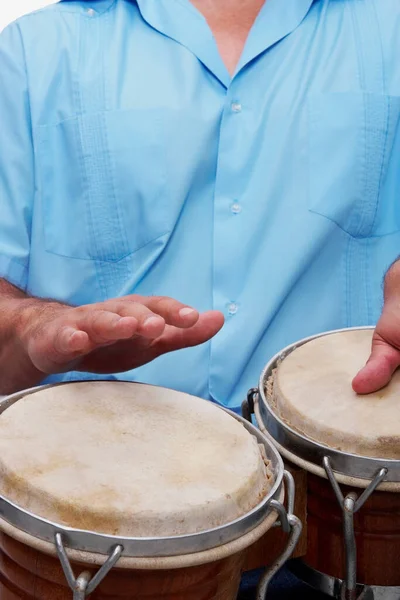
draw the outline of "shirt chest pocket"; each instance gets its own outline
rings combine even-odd
[[[174,212],[168,205],[166,178],[167,174],[166,154],[167,150],[163,124],[157,111],[137,110],[103,112],[81,115],[64,121],[56,125],[40,127],[38,131],[39,145],[40,193],[45,248],[49,252],[72,258],[103,261],[117,261],[129,255],[167,233],[173,228]]]
[[[400,229],[400,167],[398,159],[400,155],[400,97],[365,93],[351,93],[313,94],[309,99],[309,189],[310,199],[309,208],[312,212],[330,219],[351,236],[358,238],[390,234]]]

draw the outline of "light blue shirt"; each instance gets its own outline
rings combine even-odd
[[[34,295],[79,305],[131,293],[169,295],[201,310],[218,309],[226,313],[226,325],[211,343],[164,356],[144,367],[118,377],[154,383],[202,396],[236,409],[270,357],[287,344],[314,333],[335,328],[376,323],[382,304],[382,276],[400,250],[400,3],[395,0],[267,0],[254,25],[234,77],[229,76],[205,20],[187,0],[67,0],[23,18],[6,29],[0,38],[0,275]],[[69,380],[87,375],[72,373],[49,379]]]

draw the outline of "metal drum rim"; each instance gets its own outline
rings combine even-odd
[[[277,414],[266,398],[265,389],[265,384],[278,362],[297,348],[312,340],[329,335],[350,331],[358,330],[373,329],[373,326],[336,329],[307,337],[288,346],[273,356],[264,368],[260,376],[257,392],[261,401],[259,403],[259,410],[261,417],[261,423],[270,436],[281,446],[293,455],[298,456],[303,462],[311,464],[324,471],[322,460],[325,456],[329,458],[333,471],[346,477],[361,480],[370,481],[380,469],[385,467],[388,471],[383,482],[396,484],[400,482],[400,460],[368,457],[340,451],[313,440],[298,432],[285,423]]]
[[[109,535],[67,527],[34,514],[18,506],[0,494],[0,517],[16,528],[39,539],[54,543],[56,533],[61,533],[68,548],[84,552],[108,555],[113,547],[122,545],[124,549],[123,553],[124,557],[145,558],[180,556],[210,550],[236,540],[253,530],[264,521],[274,509],[270,506],[271,500],[279,500],[282,489],[284,468],[282,459],[276,448],[259,429],[235,413],[216,404],[216,409],[223,410],[238,421],[263,445],[274,476],[274,483],[266,497],[249,512],[235,520],[215,528],[192,534],[155,538],[138,538]],[[72,382],[62,382],[40,386],[21,391],[6,397],[0,403],[0,415],[20,399],[44,389],[76,383],[94,382],[92,380],[81,380]],[[117,380],[135,385],[150,385],[131,381]],[[96,379],[95,382],[110,381],[106,379]],[[150,386],[157,388],[162,386]],[[170,390],[175,393],[183,393]]]

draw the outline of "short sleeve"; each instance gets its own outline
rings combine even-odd
[[[18,23],[13,23],[0,34],[0,276],[22,289],[26,289],[30,248],[30,234],[32,209],[34,194],[34,158],[28,86],[23,45]]]

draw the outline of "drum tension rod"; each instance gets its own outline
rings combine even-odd
[[[123,551],[123,546],[118,545],[113,548],[108,558],[91,580],[91,574],[85,571],[76,578],[74,574],[64,546],[63,538],[61,533],[56,533],[55,538],[56,550],[61,563],[62,568],[68,584],[73,593],[73,600],[85,600],[97,587],[104,579],[117,562],[121,556]]]
[[[346,577],[343,583],[341,594],[341,600],[362,600],[365,596],[363,590],[359,595],[359,586],[357,586],[357,555],[356,542],[354,528],[354,514],[361,508],[387,475],[388,469],[383,467],[379,470],[359,497],[355,492],[351,492],[344,497],[335,476],[330,463],[329,457],[325,456],[323,459],[323,466],[343,513],[343,524],[345,543]]]

